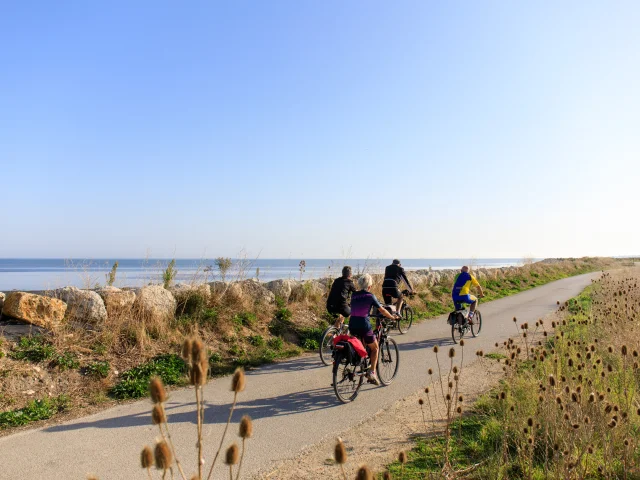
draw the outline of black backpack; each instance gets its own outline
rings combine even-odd
[[[358,366],[362,360],[349,341],[341,341],[336,344],[337,349],[334,349],[334,352],[341,352],[344,357],[348,363],[354,366]]]

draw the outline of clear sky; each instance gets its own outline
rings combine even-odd
[[[0,2],[0,193],[3,199],[0,257],[51,257],[234,256],[241,250],[259,257],[342,257],[349,249],[353,257],[525,257],[639,254],[640,60],[640,1],[359,1],[94,1],[63,1]]]

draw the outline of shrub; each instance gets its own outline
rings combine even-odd
[[[168,288],[172,284],[174,279],[177,274],[177,270],[175,268],[176,261],[173,258],[169,263],[167,267],[163,272],[162,276],[164,288]]]
[[[113,387],[109,392],[112,397],[119,399],[139,398],[147,395],[149,382],[152,377],[160,377],[165,384],[172,385],[181,384],[185,380],[186,366],[185,362],[178,356],[174,354],[165,354],[153,358],[153,359],[137,367],[132,368],[122,374],[120,382]]]
[[[319,343],[316,339],[308,338],[303,341],[302,345],[304,349],[309,350],[317,350],[319,347]]]
[[[254,335],[247,338],[250,344],[256,347],[259,347],[264,345],[265,343],[264,338],[260,335]]]
[[[234,324],[238,329],[243,326],[251,327],[256,323],[257,319],[256,314],[249,312],[242,312],[235,315],[232,320]]]
[[[282,339],[278,337],[270,338],[267,342],[267,346],[272,349],[276,351],[279,351],[283,349],[284,343]]]
[[[46,360],[52,359],[56,353],[55,348],[42,336],[38,335],[36,336],[20,338],[19,342],[15,345],[13,350],[9,356],[16,360],[25,360],[37,363]]]
[[[285,307],[276,310],[274,318],[270,323],[268,328],[272,335],[278,336],[281,335],[287,331],[294,329],[291,321],[292,313],[290,310]]]
[[[205,298],[201,293],[193,292],[180,302],[178,303],[177,308],[177,312],[179,316],[201,316],[204,311],[206,302]]]
[[[86,367],[86,373],[91,376],[98,378],[107,378],[109,374],[110,370],[110,365],[108,361],[97,361],[90,364]]]
[[[25,407],[13,411],[0,412],[0,429],[25,425],[31,422],[47,419],[59,412],[66,410],[69,406],[70,400],[67,395],[62,395],[52,398],[45,398],[38,400],[34,400],[28,403]]]
[[[64,352],[66,353],[56,355],[52,361],[53,366],[58,366],[61,371],[72,369],[77,369],[80,365],[76,355],[70,352]]]

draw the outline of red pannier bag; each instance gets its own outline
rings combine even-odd
[[[367,356],[366,350],[359,338],[351,336],[344,334],[334,337],[333,342],[334,346],[339,342],[344,341],[349,342],[359,356],[363,358]]]

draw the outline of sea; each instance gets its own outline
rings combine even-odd
[[[0,259],[0,293],[13,290],[32,291],[48,290],[68,286],[84,288],[95,288],[106,285],[108,275],[114,263],[118,262],[114,286],[120,287],[129,286],[133,287],[162,282],[162,273],[172,259],[31,259]],[[279,279],[314,279],[330,276],[339,276],[344,265],[350,265],[355,273],[381,273],[393,259],[245,259],[232,259],[231,266],[223,277],[228,281],[254,278],[264,282]],[[446,259],[401,259],[402,265],[407,271],[427,269],[456,269],[463,265],[469,265],[476,268],[491,268],[520,265],[523,260],[512,258],[450,258]],[[223,276],[213,259],[175,259],[175,283],[207,282],[221,280]]]

